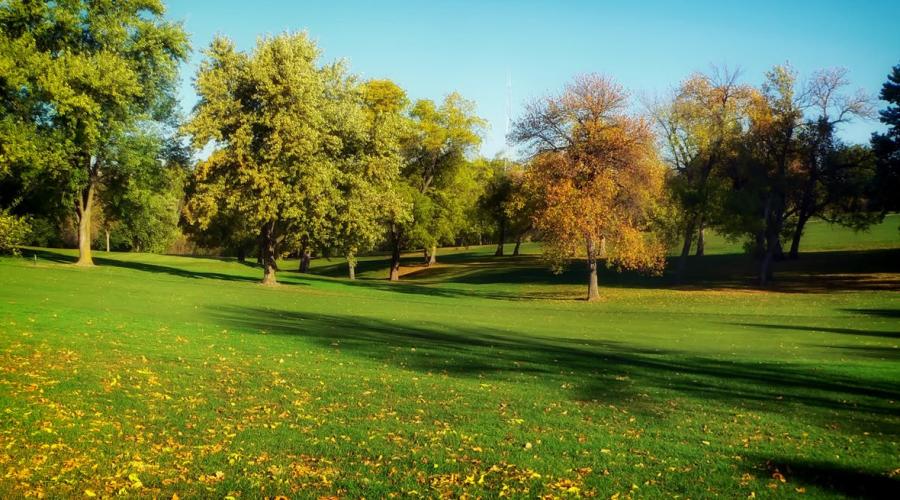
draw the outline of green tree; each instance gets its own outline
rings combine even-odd
[[[479,207],[483,217],[493,229],[492,233],[496,236],[497,246],[494,256],[504,256],[504,245],[510,234],[514,234],[514,212],[512,208],[514,201],[516,182],[515,174],[517,166],[511,161],[501,158],[496,158],[491,160],[482,160],[485,164],[490,175],[479,202]]]
[[[736,140],[741,136],[752,89],[738,83],[738,73],[718,69],[709,74],[695,74],[682,83],[670,102],[654,107],[653,112],[662,136],[666,159],[673,171],[668,184],[680,209],[683,244],[677,270],[678,277],[683,277],[695,237],[697,242],[697,255],[704,255],[704,229],[714,224],[718,210],[717,206],[725,187],[720,171],[734,153]]]
[[[394,189],[403,160],[402,151],[402,142],[409,129],[407,117],[403,114],[409,104],[405,92],[390,80],[369,80],[357,89],[358,103],[350,103],[358,106],[359,113],[347,112],[344,116],[357,116],[359,120],[355,127],[348,127],[348,119],[344,120],[345,129],[352,135],[347,142],[352,146],[345,150],[341,163],[338,185],[341,194],[332,213],[332,247],[336,248],[346,257],[350,279],[355,279],[356,258],[359,253],[373,248],[384,235],[384,228],[395,211],[403,212],[402,201]]]
[[[734,236],[750,235],[752,252],[759,261],[759,284],[765,286],[773,279],[773,262],[782,255],[782,239],[791,233],[788,223],[790,197],[797,189],[796,173],[803,161],[803,144],[802,139],[804,111],[808,105],[808,94],[797,91],[796,73],[788,66],[777,66],[768,72],[759,92],[755,93],[748,109],[748,128],[739,141],[737,153],[728,168],[729,187],[721,229]]]
[[[342,64],[318,65],[320,50],[303,32],[260,39],[252,53],[239,53],[228,39],[218,37],[208,48],[196,78],[196,89],[200,99],[185,129],[198,150],[212,144],[212,153],[196,166],[194,192],[184,211],[189,221],[206,229],[223,206],[239,215],[247,225],[258,230],[261,260],[264,268],[263,284],[276,284],[276,261],[286,237],[293,243],[310,236],[316,243],[328,240],[329,218],[339,196],[340,159],[346,146],[343,115],[351,86]]]
[[[110,152],[120,167],[109,174],[112,178],[98,192],[100,205],[103,215],[107,251],[110,247],[110,231],[118,243],[118,247],[135,251],[164,252],[178,235],[178,224],[189,162],[189,158],[178,137],[164,137],[154,131],[132,134],[123,140],[117,151]]]
[[[26,161],[29,154],[21,152],[33,144],[36,151],[50,146],[61,158],[52,165],[58,170],[48,175],[58,179],[67,197],[74,206],[79,223],[79,265],[91,265],[91,220],[97,192],[105,183],[114,181],[117,166],[111,152],[120,145],[122,139],[135,131],[136,123],[158,119],[157,113],[171,101],[179,63],[185,59],[188,49],[187,36],[181,26],[164,18],[164,6],[160,0],[126,0],[111,2],[76,0],[61,2],[20,1],[3,2],[0,8],[1,47],[7,65],[11,53],[15,58],[17,67],[3,83],[5,93],[12,93],[15,104],[5,108],[16,112],[3,118],[1,129],[21,131],[3,157]],[[45,137],[43,143],[32,139],[37,136]]]
[[[861,228],[875,221],[878,215],[868,209],[863,201],[870,191],[871,179],[866,179],[866,172],[874,173],[867,155],[839,150],[846,149],[835,137],[837,127],[856,118],[869,118],[873,113],[870,99],[862,90],[850,95],[842,90],[849,85],[846,70],[841,67],[817,71],[804,91],[813,114],[805,122],[799,136],[802,150],[801,159],[790,173],[792,190],[788,194],[788,207],[785,216],[792,228],[791,244],[788,256],[794,260],[798,257],[801,238],[806,224],[811,218],[827,216],[834,222],[843,222]],[[859,159],[859,164],[848,163],[851,159]]]
[[[439,107],[432,100],[419,100],[414,104],[410,113],[412,130],[405,147],[406,163],[401,174],[406,187],[398,189],[404,199],[413,206],[413,217],[405,224],[391,223],[390,239],[393,251],[391,279],[398,279],[400,249],[407,244],[420,245],[425,251],[427,265],[436,260],[436,248],[439,242],[452,240],[463,225],[466,208],[473,207],[477,194],[473,198],[474,163],[467,158],[481,142],[480,133],[487,122],[475,115],[475,104],[456,93],[450,93]]]

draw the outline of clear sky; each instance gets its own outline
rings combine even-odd
[[[818,68],[841,66],[847,68],[854,86],[876,95],[891,67],[900,63],[900,0],[865,1],[795,0],[769,1],[512,1],[403,2],[387,1],[168,0],[168,17],[185,22],[195,52],[182,73],[182,103],[187,112],[197,100],[191,84],[200,53],[217,33],[227,35],[242,49],[252,48],[258,36],[305,29],[323,48],[325,60],[346,58],[354,72],[366,78],[390,78],[406,89],[411,98],[439,99],[453,90],[476,102],[479,114],[490,122],[481,151],[489,157],[505,148],[507,75],[512,79],[511,102],[513,120],[526,100],[559,90],[575,73],[598,72],[613,76],[636,97],[663,94],[694,71],[705,71],[713,64],[740,67],[745,82],[759,84],[765,71],[775,64],[790,62],[803,78]],[[846,141],[864,142],[881,124],[871,121],[848,125],[840,132]]]

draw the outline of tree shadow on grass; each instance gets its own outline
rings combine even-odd
[[[777,330],[814,332],[874,337],[883,338],[900,338],[900,331],[886,331],[828,327],[772,324],[746,323],[727,323],[732,325]]]
[[[801,485],[821,489],[850,497],[873,499],[896,499],[900,490],[900,478],[887,476],[863,469],[857,469],[833,463],[795,458],[771,458],[756,454],[749,463],[759,464],[757,468],[748,471],[767,475],[782,474],[789,486]]]
[[[534,291],[528,291],[513,289],[506,292],[492,288],[456,288],[452,286],[443,286],[437,283],[424,283],[412,280],[407,280],[392,282],[384,280],[358,279],[338,281],[343,285],[355,287],[416,296],[451,298],[474,297],[488,299],[518,301],[524,301],[540,299],[562,299],[569,300],[573,299],[572,295],[561,291],[550,290]],[[325,278],[310,274],[298,275],[303,281],[335,283],[334,278]]]
[[[26,259],[36,259],[40,261],[44,261],[56,263],[64,263],[74,264],[77,260],[76,256],[45,250],[33,248],[21,248],[21,256]]]
[[[900,319],[900,309],[876,308],[850,308],[846,309],[843,309],[843,311],[877,317],[893,319]]]
[[[580,401],[628,402],[632,409],[660,412],[659,398],[685,397],[715,400],[739,407],[792,415],[801,410],[810,419],[882,432],[900,433],[896,401],[900,400],[900,390],[893,381],[874,378],[852,378],[809,367],[708,358],[675,351],[639,348],[618,342],[529,336],[482,328],[468,328],[427,323],[401,323],[364,317],[340,316],[247,307],[210,309],[209,314],[237,331],[246,331],[293,336],[366,359],[392,364],[401,368],[461,377],[482,377],[546,385],[548,390],[559,390],[563,383],[573,387],[566,395]],[[648,403],[648,393],[657,404]]]
[[[210,279],[237,282],[260,282],[259,278],[247,276],[217,272],[192,270],[178,267],[135,261],[114,259],[106,257],[93,256],[96,265],[115,267],[160,274],[165,274],[183,278],[196,279]],[[41,260],[59,263],[74,263],[77,259],[76,257],[45,250],[29,249],[22,251],[29,258],[36,256]],[[290,284],[304,285],[292,280]]]
[[[401,282],[408,286],[382,289],[403,293],[418,293],[447,296],[473,296],[509,300],[552,299],[578,299],[570,290],[542,291],[522,290],[522,285],[550,286],[557,285],[586,286],[587,276],[584,262],[574,261],[560,274],[553,274],[540,257],[532,255],[513,257],[496,257],[476,252],[449,254],[435,266],[419,268],[405,275]],[[837,291],[900,290],[900,248],[863,251],[837,251],[804,253],[799,260],[779,262],[775,282],[769,291],[785,293],[831,293]],[[602,265],[599,278],[601,285],[608,288],[666,288],[684,290],[755,290],[757,265],[750,256],[742,254],[723,254],[691,258],[687,274],[683,280],[678,280],[673,270],[677,259],[669,258],[666,273],[661,277],[648,276],[637,272],[618,272]],[[338,277],[347,275],[344,262],[326,266],[318,266],[313,270],[317,274]],[[387,259],[360,261],[359,274],[387,268]],[[359,286],[376,286],[383,280],[363,278],[352,284]],[[421,259],[405,256],[403,266],[420,266]],[[454,289],[445,285],[449,283],[473,286]],[[507,285],[509,291],[497,290]],[[436,288],[443,290],[428,292]]]
[[[900,348],[894,347],[862,346],[854,345],[843,345],[823,346],[829,349],[844,351],[855,356],[886,361],[900,361]]]
[[[408,267],[422,266],[405,276],[399,284],[376,278],[342,281],[352,286],[362,286],[400,293],[450,297],[477,297],[507,300],[554,299],[567,300],[580,298],[580,294],[572,294],[571,289],[551,289],[553,285],[585,286],[587,277],[584,262],[574,262],[561,274],[552,273],[541,258],[533,255],[513,257],[494,257],[483,252],[472,251],[447,254],[438,266],[423,267],[418,256],[407,254],[401,262]],[[789,293],[828,293],[845,290],[900,290],[900,249],[881,249],[877,250],[804,253],[800,260],[780,262],[775,283],[770,291]],[[603,267],[600,272],[600,283],[607,288],[666,288],[688,290],[755,290],[755,264],[749,256],[738,254],[692,257],[685,280],[680,281],[674,276],[675,258],[669,259],[668,272],[661,277],[646,276],[635,272],[619,272]],[[172,274],[180,277],[218,279],[229,281],[257,281],[254,277],[226,273],[188,270],[184,268],[101,257],[94,258],[98,264]],[[288,273],[290,283],[296,284],[305,280],[315,280],[317,276],[346,277],[346,262],[336,258],[334,264],[314,266],[313,274]],[[75,256],[38,249],[23,249],[27,258],[36,255],[41,259],[53,262],[75,262]],[[360,275],[387,269],[387,256],[360,259],[357,270]],[[853,312],[896,318],[900,311],[892,309],[867,309]],[[523,285],[534,285],[544,290],[523,289]],[[232,262],[228,259],[204,257],[219,262]],[[283,271],[291,269],[291,261],[285,261]],[[472,285],[467,287],[454,287],[447,284]],[[244,263],[249,267],[256,267],[251,263]]]

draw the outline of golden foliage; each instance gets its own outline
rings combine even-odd
[[[653,133],[647,120],[625,113],[626,94],[619,86],[607,78],[595,75],[578,77],[560,96],[547,98],[530,106],[528,115],[517,124],[513,137],[533,149],[534,155],[526,176],[529,191],[537,193],[539,201],[534,217],[535,226],[544,236],[546,256],[556,265],[580,255],[587,255],[589,261],[596,259],[604,241],[607,245],[609,262],[619,268],[661,272],[664,264],[665,245],[649,231],[650,215],[662,199],[665,171],[656,151]]]

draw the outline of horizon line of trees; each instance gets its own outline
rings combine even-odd
[[[191,49],[182,25],[165,20],[162,1],[6,3],[0,13],[0,250],[14,250],[17,245],[78,245],[80,265],[93,265],[92,247],[161,252],[170,247],[215,249],[242,260],[254,254],[263,268],[263,284],[277,283],[278,258],[295,254],[304,273],[313,255],[344,256],[352,280],[358,255],[378,249],[391,253],[389,280],[400,280],[400,253],[420,248],[425,266],[435,263],[440,245],[493,242],[502,256],[505,243],[539,238],[548,264],[556,271],[577,258],[588,265],[588,299],[598,298],[598,265],[662,274],[670,248],[681,247],[674,274],[683,280],[692,252],[702,257],[707,230],[741,241],[758,262],[758,283],[765,287],[774,277],[775,261],[798,258],[806,224],[815,217],[861,230],[900,208],[900,66],[894,67],[879,96],[890,105],[879,114],[888,132],[872,136],[871,145],[845,144],[838,136],[844,123],[876,117],[875,98],[851,89],[846,69],[818,70],[803,85],[790,65],[775,66],[756,87],[742,82],[739,72],[721,68],[691,75],[669,94],[636,112],[628,92],[607,75],[578,75],[558,93],[530,101],[507,139],[523,153],[521,161],[477,156],[486,122],[477,116],[474,103],[453,92],[440,101],[412,100],[391,80],[362,80],[340,62],[322,63],[320,49],[304,32],[262,37],[251,51],[239,51],[227,37],[217,37],[205,50],[194,81],[199,101],[187,118],[179,114],[175,92],[179,66]]]

